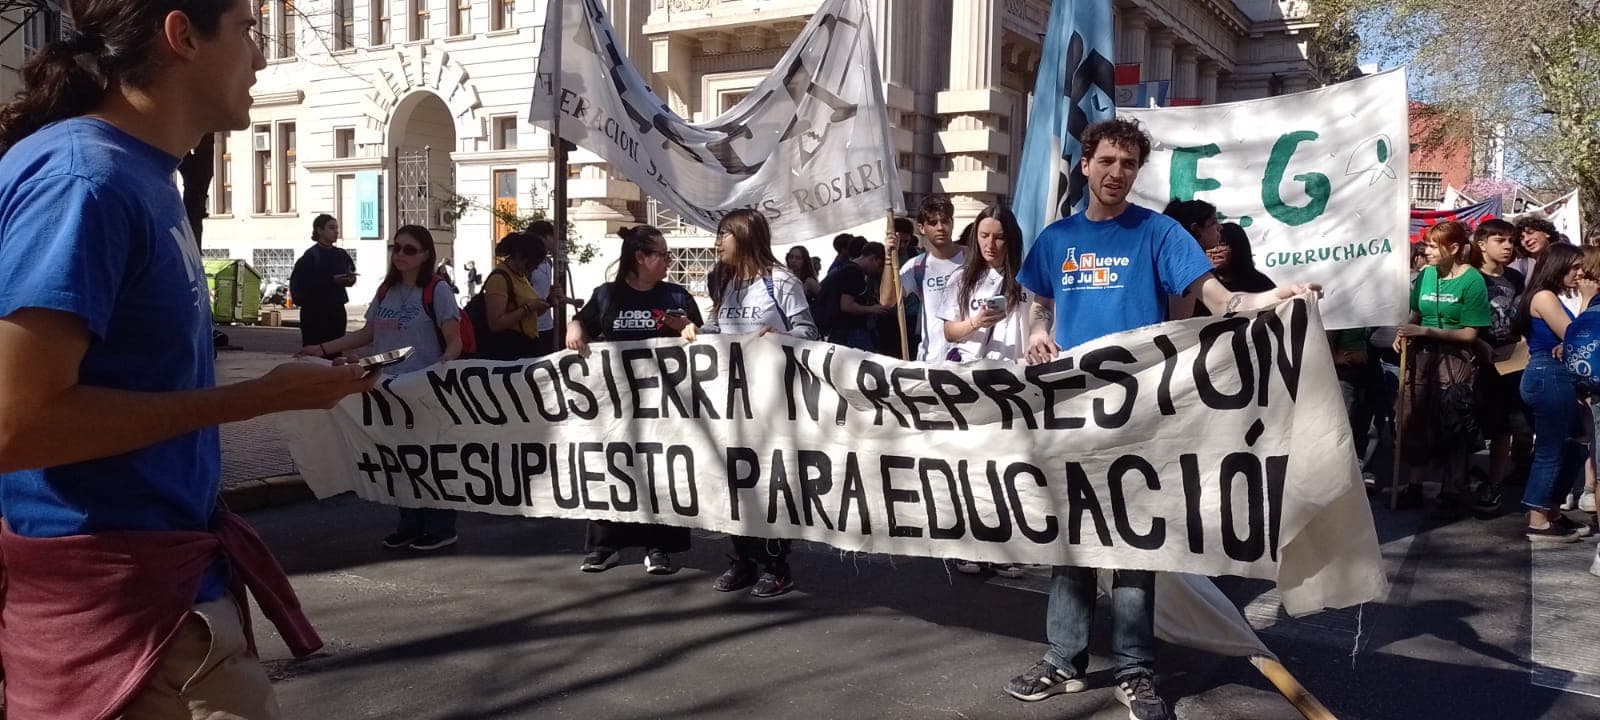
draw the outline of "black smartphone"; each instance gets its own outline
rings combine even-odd
[[[354,363],[369,371],[373,371],[402,362],[413,352],[413,347],[406,347],[357,359]]]
[[[680,308],[668,309],[665,314],[668,316],[677,317],[687,317],[687,313],[686,310]]]

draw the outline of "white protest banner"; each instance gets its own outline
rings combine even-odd
[[[1572,244],[1581,245],[1583,241],[1579,192],[1576,190],[1548,204],[1541,206],[1531,206],[1523,213],[1509,215],[1506,219],[1513,222],[1523,217],[1536,213],[1548,220],[1556,227],[1558,233],[1565,235]]]
[[[1408,116],[1404,70],[1396,70],[1303,93],[1221,105],[1148,109],[1118,108],[1119,115],[1140,120],[1154,141],[1152,152],[1134,187],[1133,201],[1160,210],[1172,199],[1200,199],[1216,205],[1223,222],[1238,222],[1250,237],[1257,266],[1279,284],[1321,283],[1329,301],[1324,321],[1332,329],[1399,324],[1407,315],[1409,273]]]
[[[1300,298],[1256,314],[1175,322],[1106,337],[1032,368],[998,361],[959,366],[913,363],[778,335],[596,344],[588,357],[569,352],[520,362],[458,361],[383,381],[378,389],[327,412],[299,414],[282,425],[303,476],[321,498],[347,491],[381,503],[516,515],[658,523],[754,536],[816,540],[845,550],[991,561],[1159,570],[1276,579],[1289,612],[1301,613],[1373,600],[1384,586],[1375,533],[1316,301]]]
[[[560,136],[603,157],[611,168],[697,226],[713,230],[722,216],[738,208],[754,208],[768,217],[776,243],[800,242],[882,218],[888,209],[903,213],[904,202],[896,169],[871,28],[864,0],[824,0],[771,73],[726,113],[703,123],[692,123],[673,113],[670,104],[656,95],[624,53],[601,0],[550,0],[529,120],[547,131],[560,110]],[[559,97],[553,79],[554,67],[560,68]]]

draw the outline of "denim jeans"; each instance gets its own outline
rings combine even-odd
[[[1046,631],[1050,647],[1044,658],[1053,665],[1081,678],[1087,673],[1088,646],[1097,593],[1096,569],[1091,568],[1059,566],[1054,569],[1047,610]],[[1149,571],[1116,570],[1111,595],[1112,623],[1111,645],[1115,679],[1119,681],[1138,676],[1149,676],[1154,674],[1155,644],[1153,625],[1154,597],[1154,573]]]
[[[869,352],[876,352],[876,340],[874,331],[868,327],[839,330],[833,332],[828,339],[835,344]]]
[[[457,511],[452,510],[399,508],[399,521],[397,532],[413,535],[426,533],[446,537],[456,534]]]
[[[1532,461],[1522,503],[1528,509],[1552,508],[1560,504],[1571,487],[1575,472],[1581,476],[1584,458],[1582,446],[1572,440],[1582,432],[1579,426],[1580,411],[1576,391],[1567,370],[1560,362],[1548,357],[1533,357],[1524,373],[1520,390],[1528,411],[1535,436]]]

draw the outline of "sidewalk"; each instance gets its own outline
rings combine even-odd
[[[241,512],[313,499],[311,493],[297,473],[285,443],[271,418],[255,419],[221,426],[222,462],[222,496],[232,510]],[[259,377],[288,359],[287,354],[249,351],[223,351],[218,354],[216,365],[217,383],[223,385]]]
[[[364,323],[364,317],[368,307],[368,303],[353,303],[346,305],[347,319],[347,330],[354,330],[360,329]],[[280,314],[282,325],[286,327],[299,327],[300,307],[283,308],[278,306],[264,306],[262,310],[277,310]]]

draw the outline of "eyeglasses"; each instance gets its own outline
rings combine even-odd
[[[672,250],[658,250],[652,249],[641,251],[643,254],[660,256],[670,260],[674,257]]]
[[[394,244],[387,247],[391,254],[398,253],[407,256],[413,256],[418,255],[424,252],[419,246]]]

